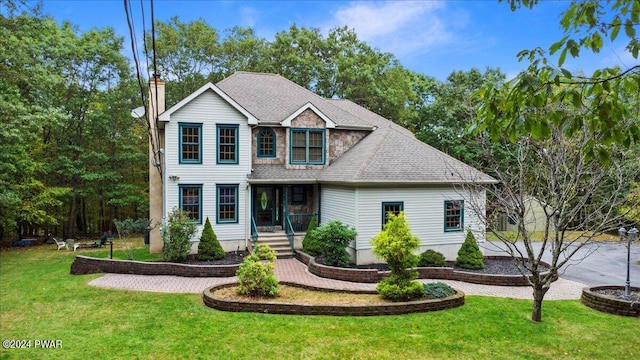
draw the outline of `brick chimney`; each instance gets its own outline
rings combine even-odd
[[[165,82],[161,80],[159,74],[154,74],[149,84],[149,102],[148,106],[150,138],[149,155],[149,217],[152,229],[149,235],[150,247],[150,253],[161,253],[163,245],[160,229],[166,215],[164,207],[164,186],[163,182],[164,172],[164,149],[165,145],[164,132],[164,128],[160,128],[157,117],[165,111]]]

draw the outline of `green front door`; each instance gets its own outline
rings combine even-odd
[[[254,189],[253,200],[254,216],[257,226],[277,226],[282,225],[283,197],[283,191],[282,186],[256,186]]]

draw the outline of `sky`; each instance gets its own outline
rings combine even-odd
[[[166,21],[175,16],[184,22],[202,19],[224,36],[224,30],[235,26],[252,27],[258,36],[271,41],[278,32],[288,30],[291,25],[319,28],[325,36],[331,28],[345,25],[355,30],[359,38],[381,51],[393,53],[404,67],[443,80],[454,71],[467,71],[474,67],[484,72],[487,67],[498,68],[510,78],[526,67],[527,62],[518,62],[516,54],[522,50],[540,47],[546,49],[564,35],[559,23],[560,14],[569,7],[569,1],[543,1],[532,9],[523,8],[513,12],[507,3],[495,0],[419,1],[314,1],[308,0],[288,1],[154,0],[154,19]],[[129,32],[122,0],[44,0],[42,12],[60,22],[67,20],[83,31],[95,28],[113,27],[117,34],[124,36],[126,49],[130,48]],[[573,71],[581,70],[588,74],[599,68],[618,65],[624,69],[640,63],[624,50],[625,41],[608,44],[596,55],[584,51],[578,59],[566,61],[565,67]],[[141,44],[143,16],[140,8],[142,2],[147,29],[150,25],[150,0],[132,0],[134,25],[138,32],[137,38]]]

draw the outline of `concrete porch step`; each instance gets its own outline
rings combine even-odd
[[[257,243],[269,245],[270,248],[276,252],[276,257],[287,257],[294,256],[290,246],[288,238],[284,232],[274,232],[272,233],[259,233]]]

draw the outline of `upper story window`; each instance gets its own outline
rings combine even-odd
[[[202,124],[180,123],[179,126],[179,146],[180,148],[179,163],[188,164],[202,164]]]
[[[383,202],[382,205],[382,226],[383,230],[384,228],[389,219],[389,215],[390,213],[396,215],[403,211],[404,205],[405,204],[401,201],[397,201],[399,202]]]
[[[322,165],[325,161],[325,129],[291,129],[290,144],[291,142],[290,164],[301,164]]]
[[[445,201],[444,205],[445,211],[445,225],[444,230],[445,232],[462,231],[464,226],[464,200],[453,200],[451,201]]]
[[[238,152],[238,141],[239,125],[223,125],[219,124],[217,127],[217,140],[218,145],[217,150],[217,164],[238,164],[239,155]]]
[[[200,224],[202,223],[202,185],[179,185],[179,199],[180,209],[192,220]]]
[[[259,132],[257,136],[257,157],[276,157],[276,135],[274,131],[270,128],[262,128]]]

